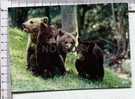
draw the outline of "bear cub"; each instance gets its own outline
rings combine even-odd
[[[76,63],[75,63],[77,71],[78,71],[79,76],[86,78],[90,80],[98,80],[102,81],[104,77],[104,72],[103,61],[104,61],[103,57],[103,53],[101,49],[96,43],[95,41],[79,41],[79,45],[77,49],[77,51],[80,55],[80,58],[76,60]]]
[[[75,46],[76,42],[76,39],[72,33],[70,33],[60,30],[58,30],[57,43],[57,47],[59,51],[59,52],[62,56],[64,61],[64,63],[67,55],[67,53],[68,53],[72,51]]]
[[[36,50],[37,62],[37,68],[34,70],[36,70],[36,74],[38,73],[40,75],[44,77],[53,77],[55,75],[64,75],[66,71],[64,64],[64,62],[62,58],[57,49],[57,43],[56,39],[58,34],[58,32],[56,28],[43,22],[43,23],[40,24],[40,28],[37,38],[37,46]]]

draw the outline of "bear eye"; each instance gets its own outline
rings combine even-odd
[[[52,38],[52,35],[50,35],[46,38],[48,39]]]
[[[69,42],[65,41],[65,45],[66,44]]]
[[[29,22],[32,24],[35,22],[31,21]]]

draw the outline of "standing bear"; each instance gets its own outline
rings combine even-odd
[[[28,20],[22,24],[23,28],[23,29],[27,34],[28,32],[28,36],[27,49],[27,69],[32,71],[33,68],[36,64],[36,58],[35,51],[37,44],[37,37],[40,27],[41,22],[43,22],[47,24],[48,22],[48,17],[45,17],[41,18],[32,18]]]
[[[98,80],[102,81],[104,76],[104,73],[103,60],[104,62],[103,57],[103,53],[101,49],[96,43],[97,42],[91,41],[81,41],[80,40],[79,45],[77,50],[80,55],[80,58],[76,60],[76,68],[78,72],[79,75],[85,78],[92,80]]]

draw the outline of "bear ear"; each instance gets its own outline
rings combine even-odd
[[[87,43],[85,41],[80,38],[82,37],[78,37],[78,41],[80,45],[81,44],[84,43],[82,44]]]
[[[79,36],[78,38],[78,42],[81,43],[81,40]]]
[[[59,35],[59,36],[63,36],[64,34],[65,33],[61,30],[58,31]]]
[[[49,17],[45,17],[42,19],[44,23],[48,24],[49,19],[47,18]]]
[[[89,41],[89,47],[88,45],[89,50],[92,50],[94,48],[95,44],[95,42],[93,41]]]
[[[40,29],[43,30],[46,28],[45,24],[43,23],[40,24]]]
[[[78,33],[79,32],[75,32],[74,36],[77,37]]]

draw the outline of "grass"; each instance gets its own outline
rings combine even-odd
[[[36,77],[31,74],[31,72],[26,70],[26,54],[27,38],[27,34],[16,28],[9,28],[9,39],[10,51],[11,61],[11,65],[12,73],[11,71],[12,83],[12,90],[13,92],[32,91],[38,91],[59,90],[76,89],[95,88],[126,88],[131,86],[131,81],[118,78],[117,74],[115,74],[112,70],[108,69],[105,69],[105,76],[103,81],[101,82],[93,82],[89,80],[81,78],[77,76],[77,72],[75,68],[74,64],[76,57],[73,53],[71,53],[67,56],[66,65],[70,72],[64,76],[57,77],[56,75],[54,78],[52,78],[46,79],[46,80],[39,77]]]

